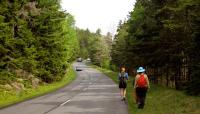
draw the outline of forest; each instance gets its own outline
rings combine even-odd
[[[108,69],[115,71],[119,71],[120,67],[125,67],[130,74],[131,75],[135,75],[135,71],[139,66],[143,66],[147,69],[147,73],[151,81],[156,84],[186,91],[189,94],[196,95],[200,95],[200,60],[199,62],[200,54],[200,0],[136,0],[135,6],[129,14],[127,19],[119,22],[116,34],[113,36],[109,32],[105,35],[101,35],[101,29],[97,29],[96,32],[92,32],[88,29],[84,30],[76,27],[74,17],[68,12],[61,10],[60,0],[0,0],[0,81],[0,85],[4,85],[21,80],[25,81],[24,86],[27,87],[32,83],[31,79],[37,79],[45,83],[51,83],[62,79],[62,78],[67,71],[71,63],[78,57],[85,59],[90,58],[93,64]]]
[[[127,68],[129,73],[135,74],[136,68],[140,66],[144,66],[147,70],[147,74],[148,74],[152,83],[175,88],[178,90],[183,90],[190,94],[196,95],[200,95],[200,60],[199,62],[200,54],[200,1],[198,0],[137,0],[134,9],[131,11],[128,19],[124,21],[120,21],[118,28],[117,33],[114,38],[114,41],[112,45],[111,58],[111,63],[119,67],[123,66]]]
[[[99,29],[94,33],[87,30],[80,29],[75,26],[75,22],[74,17],[69,12],[63,11],[60,5],[62,1],[58,0],[0,0],[0,11],[0,90],[12,90],[12,88],[18,89],[33,88],[39,84],[52,83],[61,80],[68,71],[68,69],[72,63],[74,61],[79,57],[84,59],[91,58],[93,64],[100,66],[109,68],[110,58],[110,51],[112,43],[112,37],[110,32],[106,35],[101,35],[101,30]]]

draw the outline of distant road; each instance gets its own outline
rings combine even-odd
[[[101,73],[96,70],[92,68],[87,67],[85,64],[80,62],[81,63],[75,63],[74,66],[75,67],[81,68],[83,70],[77,72],[78,76],[76,80],[69,85],[61,89],[49,94],[30,100],[11,106],[0,110],[0,114],[128,114],[128,109],[126,104],[120,100],[120,97],[118,87],[113,81]]]

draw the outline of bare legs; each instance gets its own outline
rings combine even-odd
[[[120,88],[120,93],[122,100],[125,100],[126,94],[126,89],[124,88]]]
[[[123,96],[125,99],[126,95],[126,89],[123,89]]]

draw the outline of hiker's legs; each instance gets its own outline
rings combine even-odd
[[[137,100],[137,104],[140,104],[141,95],[141,91],[139,87],[137,87],[136,90],[136,95],[137,99],[135,100]]]
[[[120,88],[120,95],[122,99],[123,97],[123,88]]]
[[[143,108],[145,104],[145,100],[146,96],[147,88],[141,88],[141,97],[140,104],[141,102],[140,108]]]
[[[126,91],[127,83],[125,81],[124,85],[123,94],[124,101],[126,96]]]
[[[126,88],[124,88],[123,91],[123,98],[127,97],[126,96]]]
[[[144,95],[144,91],[145,93],[144,88],[138,87],[136,89],[136,93],[138,100],[137,105],[138,103],[138,108],[141,108],[141,110],[144,106],[144,97],[145,99]]]

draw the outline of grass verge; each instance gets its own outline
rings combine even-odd
[[[133,79],[134,78],[130,77],[128,83],[127,92],[128,106],[129,114],[200,114],[200,97],[190,96],[184,94],[183,92],[174,90],[174,89],[163,87],[156,85],[151,85],[151,87],[147,94],[146,103],[145,108],[141,110],[142,109],[137,109],[135,102],[133,86]],[[112,79],[117,83],[118,83],[118,78],[117,80],[118,73],[114,72],[110,70],[104,69],[94,66],[92,67],[94,67]]]
[[[18,93],[15,91],[6,91],[0,90],[0,108],[2,108],[16,103],[20,102],[36,97],[40,96],[45,94],[56,90],[68,84],[73,81],[76,77],[76,74],[72,67],[69,68],[71,69],[69,69],[67,74],[65,75],[61,81],[55,82],[51,84],[40,85],[40,86],[35,89],[31,88],[27,89],[24,91]]]

